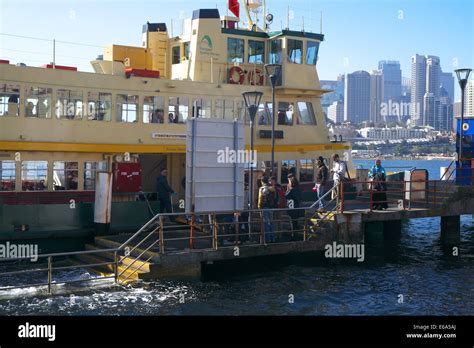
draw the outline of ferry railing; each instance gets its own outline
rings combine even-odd
[[[361,181],[343,182],[339,184],[339,192],[338,194],[340,202],[338,212],[357,210],[368,210],[372,212],[373,210],[386,209],[384,206],[391,209],[409,210],[417,208],[422,209],[440,209],[457,190],[456,180],[451,179],[452,175],[448,175],[446,179],[433,180],[393,181],[384,181],[380,183],[385,187],[380,191],[375,188],[379,182],[375,181]],[[366,189],[354,190],[355,186],[366,187]]]

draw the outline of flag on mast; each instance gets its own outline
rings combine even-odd
[[[229,0],[228,3],[228,7],[229,9],[236,17],[240,17],[240,7],[239,0]]]

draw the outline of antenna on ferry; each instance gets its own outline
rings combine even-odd
[[[322,34],[323,18],[323,13],[321,10],[320,15],[320,34]]]
[[[289,30],[290,13],[290,8],[288,5],[287,12],[287,28],[285,29]]]

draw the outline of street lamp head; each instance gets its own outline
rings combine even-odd
[[[261,100],[263,93],[258,91],[248,91],[250,92],[246,92],[242,93],[245,103],[247,110],[248,110],[251,121],[254,122],[256,114],[258,110]]]
[[[461,88],[466,85],[470,74],[472,70],[473,69],[466,68],[462,68],[464,69],[459,69],[455,70],[458,79],[459,85],[460,83]]]
[[[275,85],[279,78],[281,73],[282,67],[282,65],[280,64],[267,64],[263,67],[265,67],[265,70],[266,74],[270,79],[272,86],[276,86]]]

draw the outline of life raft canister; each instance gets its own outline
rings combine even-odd
[[[243,70],[239,67],[237,66],[235,66],[229,69],[228,78],[228,82],[231,84],[243,84],[245,79],[245,74]]]
[[[256,70],[251,70],[248,75],[250,84],[253,85],[258,85],[260,86],[264,84],[264,75],[261,69],[254,69]],[[254,76],[255,73],[255,78]]]

